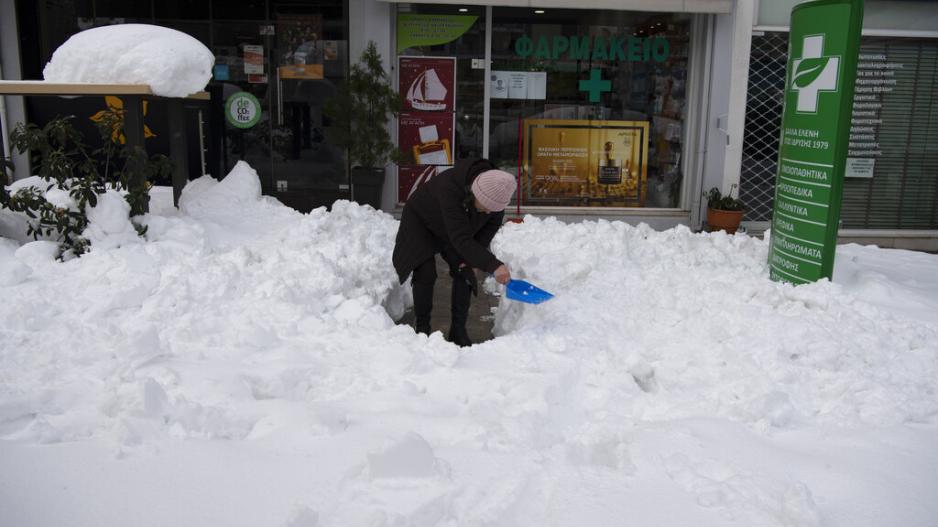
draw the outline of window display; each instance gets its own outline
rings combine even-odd
[[[682,161],[686,99],[687,57],[690,17],[680,14],[574,10],[544,10],[541,14],[525,8],[494,8],[493,13],[490,144],[490,158],[503,170],[523,172],[521,198],[526,206],[652,207],[677,208],[682,182]],[[579,144],[575,149],[557,144],[562,138],[550,137],[552,147],[540,145],[544,122],[563,127],[562,140]],[[551,160],[542,163],[548,152]]]
[[[523,168],[527,176],[523,199],[529,202],[539,200],[559,200],[590,204],[621,203],[632,206],[642,206],[645,198],[645,186],[647,174],[648,123],[644,121],[618,121],[539,119],[526,119],[524,129]]]

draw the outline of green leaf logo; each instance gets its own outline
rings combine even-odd
[[[828,57],[820,57],[816,58],[806,58],[801,60],[797,65],[796,70],[793,75],[793,88],[798,89],[804,88],[812,84],[821,74],[824,70],[830,58]]]

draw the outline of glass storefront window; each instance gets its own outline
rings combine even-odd
[[[453,146],[455,159],[482,155],[483,140],[482,135],[484,108],[484,66],[481,62],[485,55],[485,7],[442,6],[423,4],[400,4],[398,17],[409,15],[438,15],[454,17],[475,17],[474,21],[454,40],[442,44],[401,47],[406,45],[399,34],[398,56],[456,57],[455,113],[455,141]]]
[[[138,2],[129,2],[125,0],[94,0],[95,17],[104,19],[123,18],[138,20],[145,20],[152,17],[152,6],[150,1]]]
[[[398,119],[398,138],[402,159],[398,165],[398,201],[403,202],[423,182],[460,159],[482,156],[484,143],[485,7],[476,7],[398,4],[397,17],[397,56],[394,62],[398,87],[405,107]]]
[[[116,2],[111,0],[45,0],[41,2],[20,2],[17,18],[23,44],[23,78],[41,79],[41,69],[58,45],[78,31],[104,25],[130,23],[156,24],[180,30],[198,39],[215,54],[215,63],[207,90],[211,93],[211,103],[187,103],[186,118],[189,147],[190,177],[208,173],[220,178],[240,160],[246,160],[258,172],[264,192],[303,212],[351,196],[345,151],[329,141],[331,123],[321,110],[325,102],[344,84],[347,75],[348,55],[348,4],[346,0],[225,0]],[[30,121],[44,123],[59,113],[75,115],[87,138],[97,135],[88,117],[100,111],[106,101],[99,96],[75,99],[27,98]],[[144,121],[155,135],[148,137],[146,145],[150,153],[167,153],[169,136],[165,102],[155,97],[144,110]],[[254,101],[257,119],[244,127],[237,127],[225,119],[224,104],[234,95]],[[203,152],[194,145],[206,146]]]
[[[525,8],[497,8],[493,9],[491,117],[489,143],[490,158],[503,169],[514,172],[523,167],[521,201],[528,206],[653,207],[677,208],[681,187],[690,17],[684,14],[579,10],[536,10]]]
[[[210,15],[209,2],[194,2],[190,0],[161,0],[154,3],[154,15],[156,19],[179,20],[204,20],[209,18]]]
[[[211,0],[211,11],[213,19],[242,20],[263,20],[266,16],[266,4],[268,3],[263,0]]]

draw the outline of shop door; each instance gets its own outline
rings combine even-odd
[[[242,127],[228,119],[225,125],[225,164],[229,170],[239,159],[248,162],[260,175],[263,192],[302,212],[329,205],[338,199],[350,199],[350,190],[345,150],[329,142],[330,121],[323,111],[324,104],[344,82],[346,71],[345,13],[341,2],[331,6],[323,3],[272,2],[267,20],[216,22],[215,36],[216,63],[230,63],[223,74],[223,100],[228,101],[232,94],[248,92],[260,107],[260,117],[249,127]],[[221,80],[216,67],[216,80]]]
[[[284,202],[301,210],[332,204],[336,199],[349,199],[349,179],[345,150],[329,142],[329,119],[324,113],[324,103],[334,95],[345,79],[345,22],[343,4],[276,2],[271,5],[270,21],[275,34],[270,36],[272,68],[272,98],[276,106],[272,110],[272,136],[274,154],[271,159],[276,195]]]

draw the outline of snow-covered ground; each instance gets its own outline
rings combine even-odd
[[[834,281],[795,287],[767,280],[766,242],[742,235],[696,234],[683,227],[663,232],[606,221],[567,224],[533,217],[504,227],[493,248],[515,273],[558,295],[539,307],[503,301],[496,314],[497,339],[464,350],[392,322],[409,301],[407,289],[397,286],[389,258],[398,222],[386,214],[345,202],[304,216],[261,196],[256,176],[244,165],[219,183],[207,177],[189,184],[179,212],[166,204],[170,194],[157,190],[145,243],[128,243],[125,224],[99,224],[92,253],[61,264],[48,242],[0,241],[0,526],[239,526],[252,527],[373,526],[938,526],[938,256],[849,245],[839,247]]]

